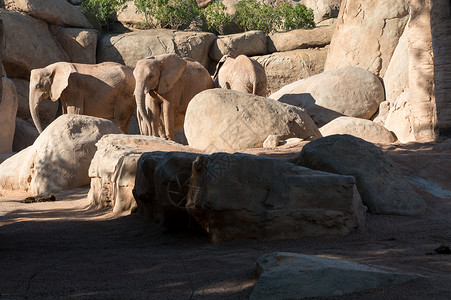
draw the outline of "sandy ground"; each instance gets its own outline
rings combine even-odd
[[[404,284],[393,285],[331,299],[451,299],[451,255],[437,255],[433,250],[441,245],[451,246],[451,142],[448,140],[438,144],[419,144],[384,146],[384,150],[398,163],[404,175],[409,177],[428,204],[427,212],[419,217],[383,216],[368,214],[366,227],[343,238],[313,238],[270,242],[236,241],[212,245],[206,237],[187,234],[164,234],[157,227],[138,215],[115,215],[108,211],[89,209],[86,198],[88,189],[78,189],[59,194],[56,202],[26,204],[19,202],[28,195],[16,193],[0,196],[0,299],[56,299],[60,298],[91,299],[247,299],[256,283],[255,262],[262,254],[278,251],[284,251],[346,259],[393,271],[420,274],[423,278]],[[275,153],[276,157],[294,157],[293,152],[300,149],[291,149],[291,153]]]

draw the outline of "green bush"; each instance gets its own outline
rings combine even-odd
[[[313,20],[313,11],[300,4],[293,5],[286,3],[274,8],[270,6],[262,4],[256,0],[242,0],[236,5],[237,10],[234,19],[238,26],[240,26],[243,31],[256,30],[260,30],[267,33],[273,31],[280,30],[289,30],[316,26]]]
[[[104,25],[108,25],[111,21],[116,12],[126,7],[125,4],[127,0],[83,0],[82,5],[83,9],[88,13],[94,16]]]
[[[133,0],[139,13],[143,13],[148,27],[161,28],[182,29],[186,28],[194,21],[200,23],[202,29],[218,34],[224,33],[224,28],[228,26],[232,21],[231,16],[227,14],[225,5],[220,1],[216,0],[204,9],[199,9],[195,0]],[[272,31],[281,30],[289,30],[315,26],[313,19],[313,11],[300,4],[293,5],[286,3],[274,8],[268,5],[264,5],[256,0],[241,0],[236,7],[236,13],[233,20],[243,31],[256,30],[260,30],[267,33]],[[94,15],[105,25],[109,23],[115,12],[125,7],[126,0],[85,0],[82,2],[85,11]]]
[[[198,8],[195,0],[136,0],[134,1],[138,11],[144,13],[147,23],[150,27],[178,29],[186,27],[199,15],[199,8]]]
[[[206,31],[212,32],[216,34],[223,34],[225,27],[231,23],[231,17],[226,11],[226,7],[223,3],[219,1],[215,1],[209,5],[204,9],[200,10],[200,17],[202,25],[202,29]]]

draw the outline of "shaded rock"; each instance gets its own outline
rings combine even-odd
[[[362,204],[352,176],[345,176],[315,171],[276,159],[266,158],[243,154],[216,153],[209,156],[199,156],[193,164],[187,205],[188,213],[209,233],[212,243],[238,239],[263,239],[268,240],[320,236],[345,235],[363,224],[365,208]]]
[[[13,82],[9,79],[5,77],[2,77],[2,91],[0,105],[0,154],[10,153],[14,151],[12,150],[15,128],[15,123],[16,115],[18,107],[18,103],[17,94]]]
[[[17,93],[18,100],[18,104],[17,117],[25,120],[31,118],[30,108],[29,103],[29,88],[30,84],[28,80],[17,78],[11,78],[15,86]],[[56,101],[54,102],[48,99],[44,99],[40,104],[38,108],[39,112],[39,117],[44,127],[48,126],[56,117],[57,112],[59,103]]]
[[[301,0],[300,3],[313,10],[314,14],[314,20],[316,24],[324,20],[337,17],[339,13],[340,8],[341,0]]]
[[[137,171],[138,161],[144,152],[155,151],[162,149],[169,151],[188,151],[189,148],[176,143],[152,136],[113,134],[109,134],[102,137],[97,144],[97,150],[91,162],[89,169],[89,176],[91,179],[91,187],[88,195],[88,199],[91,205],[99,208],[108,207],[112,207],[114,212],[122,212],[126,211],[130,212],[136,209],[137,205],[133,195],[132,191],[135,186],[135,179]]]
[[[293,30],[285,32],[277,32],[269,34],[268,39],[268,50],[270,53],[277,52],[291,51],[291,50],[312,48],[319,47],[323,47],[330,44],[335,28],[335,26],[325,26],[309,29],[301,29]]]
[[[174,53],[184,57],[189,57],[206,67],[209,63],[208,53],[211,45],[216,36],[212,33],[200,32],[188,32],[165,29],[151,29],[121,34],[111,34],[105,35],[99,40],[97,52],[97,63],[108,61],[118,62],[134,69],[137,61],[146,57],[170,53]]]
[[[359,67],[344,67],[316,75],[302,80],[297,81],[282,88],[268,97],[270,98],[305,109],[319,127],[340,116],[346,116],[366,119],[370,119],[376,112],[380,103],[384,100],[384,89],[378,77],[374,76],[371,72]]]
[[[268,82],[268,89],[270,93],[274,93],[284,86],[305,78],[321,73],[324,69],[324,65],[327,55],[327,47],[323,48],[313,49],[304,49],[282,52],[277,52],[262,56],[256,56],[252,57],[264,67]]]
[[[98,30],[90,29],[68,28],[56,26],[52,26],[51,29],[56,37],[58,41],[69,57],[71,62],[73,63],[96,64],[96,57],[97,39],[99,34]]]
[[[340,117],[333,120],[320,128],[320,131],[323,136],[324,137],[336,134],[348,134],[362,139],[372,143],[392,143],[396,141],[396,139],[392,133],[384,127],[372,121],[363,119],[348,117]]]
[[[220,151],[232,151],[241,149],[262,147],[265,140],[269,135],[276,135],[282,139],[297,137],[305,139],[316,138],[321,136],[315,124],[302,109],[262,97],[230,90],[218,89],[210,89],[197,94],[191,101],[188,106],[185,118],[184,129],[190,147],[209,153]]]
[[[383,78],[384,85],[387,103],[393,104],[403,92],[407,89],[409,85],[408,81],[409,68],[408,41],[408,26],[405,26],[404,32],[400,38],[389,64],[386,72]]]
[[[276,253],[265,254],[257,260],[257,270],[259,279],[250,296],[250,300],[259,299],[301,299],[309,297],[326,297],[339,296],[375,288],[386,285],[406,282],[422,277],[415,274],[400,273],[383,271],[377,268],[364,265],[349,261],[337,259],[284,252],[274,252]]]
[[[13,152],[18,152],[32,145],[38,137],[39,133],[34,125],[32,121],[29,121],[18,118],[16,118],[16,129],[14,134],[13,147]]]
[[[92,28],[92,26],[80,9],[72,5],[65,0],[44,0],[46,1],[38,0],[4,0],[6,9],[24,12],[33,17],[44,21],[50,24],[54,24],[63,26],[87,28]]]
[[[409,15],[409,0],[379,1],[363,0],[365,1],[351,0],[345,0],[341,5],[342,9],[340,11],[337,22],[337,27],[333,36],[329,52],[325,66],[326,71],[345,66],[359,66],[370,71],[375,75],[383,77],[396,47],[407,23]]]
[[[17,12],[8,11],[0,9],[0,17],[4,22],[5,43],[3,55],[3,62],[6,72],[9,77],[17,77],[29,80],[31,69],[41,68],[56,62],[63,61],[70,61],[68,56],[57,42],[50,31],[47,23]]]
[[[64,114],[49,125],[36,140],[33,145],[25,149],[3,162],[0,166],[0,190],[16,190],[27,191],[34,195],[81,187],[89,184],[88,168],[97,149],[95,144],[103,135],[113,133],[121,133],[120,129],[110,120],[81,115]]]
[[[157,223],[163,224],[166,229],[174,229],[186,226],[187,217],[185,209],[189,180],[191,176],[191,165],[194,160],[199,154],[193,154],[193,148],[176,146],[166,147],[161,151],[156,151],[143,153],[139,159],[136,173],[135,186],[133,190],[133,194],[138,206],[138,212]]]
[[[304,146],[298,160],[298,164],[305,167],[338,174],[354,176],[356,180],[356,184],[362,198],[363,203],[366,205],[371,213],[380,214],[411,215],[418,215],[425,211],[426,205],[423,199],[414,191],[412,187],[404,178],[395,163],[376,146],[359,138],[348,135],[334,135],[313,141]]]
[[[225,35],[220,36],[215,40],[211,46],[209,54],[210,58],[218,62],[224,55],[229,55],[234,58],[241,54],[248,56],[259,55],[263,55],[268,53],[267,46],[267,38],[264,32],[260,31],[248,31],[248,32]]]

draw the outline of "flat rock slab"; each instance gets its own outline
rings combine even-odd
[[[308,297],[323,297],[338,296],[374,288],[389,284],[403,283],[414,279],[421,278],[421,276],[412,274],[387,272],[374,267],[364,265],[349,261],[293,253],[279,252],[275,252],[260,257],[257,262],[257,271],[260,277],[250,297],[251,300],[262,299],[302,299]]]
[[[315,171],[279,160],[238,153],[234,154],[216,153],[209,156],[200,156],[194,161],[186,206],[190,215],[209,233],[212,242],[242,239],[274,240],[278,239],[323,236],[342,236],[361,226],[364,221],[366,209],[362,204],[353,177]]]

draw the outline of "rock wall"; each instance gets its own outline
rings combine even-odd
[[[449,1],[433,0],[431,10],[432,50],[433,48],[434,66],[434,89],[437,119],[437,127],[439,135],[450,137],[451,135],[451,99],[450,95],[451,91],[451,61],[450,57],[451,49],[451,2]]]

